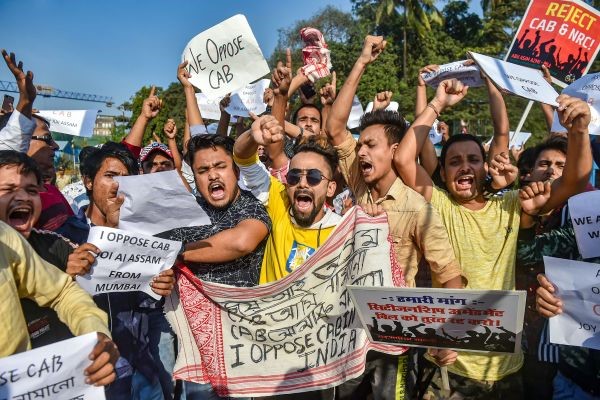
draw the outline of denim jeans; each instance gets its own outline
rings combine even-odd
[[[565,400],[569,399],[582,400],[595,400],[600,399],[600,397],[593,396],[585,391],[575,383],[563,375],[559,371],[555,377],[553,383],[554,389],[554,393],[553,400]]]
[[[157,372],[162,390],[165,399],[172,399],[174,391],[174,381],[172,376],[176,358],[176,337],[169,324],[161,308],[149,313],[149,342],[150,352],[158,367],[159,368]]]
[[[187,381],[183,381],[183,391],[185,394],[185,400],[227,400],[232,399],[229,397],[221,397],[216,394],[212,388],[211,384],[201,384]],[[237,400],[248,400],[250,399],[239,398],[234,399]]]

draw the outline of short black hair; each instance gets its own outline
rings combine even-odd
[[[567,155],[568,141],[564,136],[560,135],[556,135],[549,138],[539,144],[535,148],[535,155],[533,159],[532,167],[534,166],[538,158],[543,151],[549,150],[553,150],[561,152],[566,156]]]
[[[36,162],[30,157],[26,154],[12,150],[0,150],[0,167],[9,166],[16,166],[18,169],[18,173],[22,175],[32,173],[35,175],[38,185],[42,185],[42,177],[41,172]]]
[[[452,144],[459,142],[466,142],[471,141],[477,144],[481,152],[482,157],[485,162],[486,156],[485,150],[481,141],[478,137],[468,134],[458,134],[456,135],[452,135],[444,145],[443,145],[440,157],[440,164],[443,169],[445,166],[445,161],[448,150]]]
[[[200,134],[192,137],[189,141],[187,146],[188,150],[186,156],[186,161],[192,167],[195,153],[201,150],[210,148],[214,150],[218,147],[223,148],[227,154],[233,157],[233,150],[235,142],[233,138],[212,134]]]
[[[319,135],[312,135],[307,137],[303,137],[294,147],[294,155],[304,152],[311,152],[316,153],[324,157],[331,170],[331,175],[336,171],[339,161],[339,157],[336,150],[329,142],[326,137]]]
[[[520,155],[518,160],[516,164],[519,171],[519,176],[521,177],[525,176],[530,173],[533,167],[536,160],[536,151],[535,146],[531,148],[526,148]]]
[[[80,153],[80,171],[82,175],[93,181],[103,162],[109,158],[115,158],[125,165],[129,175],[139,175],[139,166],[137,160],[129,150],[121,143],[111,142],[107,142],[101,148],[89,147],[82,148],[83,158]],[[91,196],[91,192],[86,187],[86,192],[89,198]]]
[[[388,140],[388,144],[392,144],[399,143],[402,139],[407,129],[407,122],[398,112],[389,110],[377,110],[363,114],[360,120],[359,131],[362,131],[368,127],[374,125],[383,125],[385,134],[386,134]]]
[[[313,104],[303,104],[294,112],[292,120],[296,125],[297,121],[297,116],[300,110],[304,109],[305,108],[312,108],[316,109],[319,113],[320,119],[320,127],[322,127],[323,122],[322,113],[321,109],[315,105]]]

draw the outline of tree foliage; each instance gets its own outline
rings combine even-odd
[[[304,27],[309,26],[319,29],[324,35],[329,47],[334,68],[337,73],[339,90],[360,52],[364,38],[368,34],[383,35],[388,42],[386,49],[363,75],[357,94],[363,105],[372,100],[378,91],[390,90],[394,93],[393,100],[400,104],[400,111],[410,120],[414,119],[415,88],[419,69],[427,64],[441,64],[464,59],[468,50],[500,58],[506,54],[528,4],[528,0],[481,0],[483,16],[469,11],[469,1],[451,0],[443,3],[444,7],[440,11],[433,6],[440,2],[408,0],[353,0],[352,13],[344,12],[332,6],[327,6],[308,19],[299,20],[292,25],[278,29],[278,45],[268,59],[273,68],[278,60],[284,60],[286,47],[291,49],[294,69],[302,65],[302,42],[299,32]],[[461,120],[468,123],[470,132],[489,138],[493,134],[486,89],[473,87],[465,100],[453,108],[444,112],[443,118],[458,132]],[[157,93],[163,101],[163,109],[147,128],[144,138],[146,143],[150,140],[154,131],[163,138],[162,127],[168,118],[174,118],[182,132],[185,119],[185,99],[179,83],[172,83],[165,89],[157,87]],[[533,132],[532,145],[546,136],[546,126],[539,106],[535,104],[522,130]],[[528,100],[512,96],[505,96],[511,129],[515,129]],[[123,107],[132,113],[128,128],[132,126],[140,112],[143,100],[148,94],[151,87],[142,87]],[[596,60],[590,71],[600,71],[600,61]],[[402,68],[405,45],[406,47],[406,69]],[[410,19],[408,24],[404,23],[404,9]],[[324,79],[316,84],[317,89],[329,79]],[[594,6],[598,8],[600,0],[593,0]],[[429,90],[429,97],[435,93]],[[402,33],[406,27],[406,37]]]

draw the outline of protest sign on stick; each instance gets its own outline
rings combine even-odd
[[[225,109],[230,115],[235,116],[250,117],[249,112],[259,115],[265,112],[267,106],[263,101],[264,90],[269,87],[270,81],[269,79],[262,79],[255,83],[247,85],[243,88],[232,93],[230,97],[231,100],[229,106]]]
[[[90,366],[92,362],[88,357],[97,342],[97,333],[90,333],[0,359],[0,398],[5,399],[25,400],[34,399],[64,399],[97,400],[105,399],[103,387],[86,384],[84,370]]]
[[[548,67],[556,83],[569,84],[586,74],[593,62],[600,48],[600,12],[584,2],[579,0],[532,0],[529,5],[511,45],[506,60],[510,62],[539,70],[543,64]]]
[[[159,295],[153,292],[149,284],[154,276],[174,265],[181,246],[180,242],[173,241],[112,228],[94,226],[89,231],[88,242],[93,244],[101,250],[88,274],[77,277],[77,281],[83,289],[92,295],[113,292],[142,291],[159,300]]]
[[[558,94],[552,86],[543,77],[540,71],[507,62],[473,52],[468,52],[469,56],[476,62],[479,67],[498,88],[511,94],[554,106],[559,105],[556,101]]]
[[[555,286],[556,290],[554,295],[560,298],[563,305],[561,314],[549,319],[550,339],[552,343],[583,347],[600,350],[600,264],[596,264],[550,257],[544,257],[544,263],[546,275]]]
[[[526,294],[522,291],[481,290],[424,288],[401,288],[348,286],[359,315],[363,324],[369,333],[372,341],[376,342],[401,344],[406,346],[431,347],[486,352],[516,353],[520,351],[521,338]]]
[[[210,219],[197,202],[194,195],[188,192],[182,182],[178,172],[173,170],[149,174],[126,176],[116,176],[112,178],[119,183],[119,194],[125,195],[125,200],[120,210],[119,229],[153,235],[176,228],[211,224]],[[165,206],[169,208],[165,213]]]
[[[472,87],[478,87],[483,86],[483,79],[482,81],[479,68],[475,65],[465,65],[465,60],[453,62],[448,64],[440,65],[438,70],[430,72],[422,73],[421,76],[427,85],[431,87],[436,88],[443,80],[456,78],[465,85]]]
[[[76,136],[87,137],[92,137],[98,110],[41,110],[36,113],[50,122],[50,131]]]
[[[510,131],[509,134],[510,139],[509,144],[509,149],[516,148],[522,148],[531,136],[531,132],[520,132]],[[491,145],[493,137],[486,142],[487,145]]]
[[[188,61],[187,69],[191,75],[190,82],[204,93],[209,99],[213,100],[226,94],[237,90],[269,73],[269,68],[245,16],[238,14],[200,33],[189,42],[182,53],[182,61]]]
[[[571,197],[568,202],[569,206],[569,211],[574,229],[579,251],[584,259],[595,257],[600,257],[600,210],[598,206],[600,203],[600,191],[589,191]]]
[[[564,90],[560,93],[579,98],[587,102],[590,108],[591,120],[588,127],[590,135],[600,135],[600,73],[595,73],[584,76],[565,88]],[[557,112],[554,112],[554,115],[552,127],[552,132],[563,132],[567,130],[560,123]]]

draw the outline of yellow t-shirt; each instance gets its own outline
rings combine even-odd
[[[68,275],[41,258],[21,235],[6,224],[0,220],[0,312],[3,328],[0,332],[0,358],[31,349],[26,323],[21,309],[20,298],[30,298],[43,307],[52,307],[74,335],[81,335],[92,332],[101,332],[110,337],[106,313],[97,307],[90,296]]]
[[[521,209],[517,190],[509,192],[500,197],[495,197],[487,201],[481,210],[472,211],[454,201],[447,192],[434,187],[431,203],[438,211],[446,227],[455,254],[468,281],[467,289],[515,290],[515,261]],[[461,351],[456,362],[447,368],[450,372],[473,379],[495,381],[499,380],[510,374],[517,372],[523,364],[523,354],[509,355],[484,355],[480,353],[466,352]]]
[[[329,211],[322,220],[307,228],[299,227],[292,222],[289,210],[290,206],[285,187],[277,178],[271,177],[268,201],[266,208],[272,222],[272,230],[267,242],[261,270],[259,283],[261,284],[278,280],[282,278],[299,266],[325,242],[336,226],[331,224],[340,220]]]

